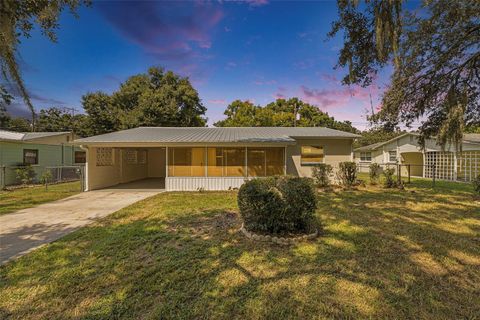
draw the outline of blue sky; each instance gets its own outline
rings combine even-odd
[[[388,78],[384,73],[370,88],[346,87],[339,84],[344,70],[333,70],[342,38],[327,40],[326,35],[337,13],[335,1],[296,2],[254,0],[241,2],[95,2],[91,8],[80,8],[78,20],[66,12],[61,17],[57,43],[51,43],[37,31],[32,37],[23,41],[20,47],[23,75],[37,109],[55,106],[75,107],[81,112],[81,96],[88,92],[98,91],[113,92],[128,76],[147,71],[149,66],[158,65],[190,78],[208,109],[209,124],[223,118],[223,110],[234,99],[248,99],[262,106],[278,97],[298,97],[317,106],[340,120],[350,120],[360,128],[364,126],[366,110],[370,109],[370,93],[375,107]],[[24,110],[20,103],[11,106],[12,113],[19,114]]]

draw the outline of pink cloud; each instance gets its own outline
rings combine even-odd
[[[324,74],[320,74],[320,78],[325,81],[337,84],[341,83],[335,75],[328,74],[322,73]]]
[[[379,93],[376,87],[362,88],[357,86],[352,88],[344,87],[336,89],[313,89],[302,85],[300,89],[302,99],[309,103],[314,104],[322,108],[334,108],[343,107],[352,102],[357,101],[361,104],[370,103],[370,93],[373,97]]]
[[[256,85],[260,85],[258,86],[265,85],[273,85],[277,84],[277,81],[275,80],[255,80],[253,83]]]
[[[227,103],[225,99],[211,99],[213,100],[208,100],[209,103],[214,104],[219,104],[223,105]]]
[[[285,95],[281,93],[278,92],[274,94],[273,97],[275,99],[286,99],[286,95]]]
[[[162,60],[182,60],[195,56],[195,49],[207,49],[212,46],[211,31],[225,15],[220,7],[207,3],[194,3],[196,4],[177,2],[158,2],[149,1],[145,2],[100,2],[96,4],[108,22],[123,36],[143,48],[146,52],[154,55]]]
[[[267,0],[245,0],[245,2],[249,4],[252,7],[258,7],[263,6],[268,4],[270,2]]]

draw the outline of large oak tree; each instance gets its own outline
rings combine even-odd
[[[125,82],[121,84],[119,90],[110,95],[102,92],[88,93],[82,97],[82,105],[89,118],[92,134],[99,134],[141,126],[167,126],[172,127],[205,126],[206,122],[205,114],[206,110],[199,97],[198,93],[193,87],[188,79],[157,67],[151,67],[146,74],[140,74],[129,77]]]
[[[256,105],[249,101],[236,100],[228,105],[224,113],[226,118],[213,124],[218,127],[241,127],[252,126],[257,127],[261,126],[274,127],[292,127],[296,126],[301,127],[326,127],[351,132],[358,132],[349,121],[337,121],[327,113],[323,112],[317,107],[304,102],[295,97],[288,99],[279,99],[263,107]]]
[[[374,122],[380,123],[389,129],[403,123],[409,125],[418,120],[422,121],[419,131],[422,143],[426,137],[436,136],[443,145],[450,142],[459,147],[465,127],[476,127],[480,122],[480,2],[476,0],[464,0],[454,1],[446,0],[424,1],[418,8],[408,9],[404,1],[398,0],[371,0],[361,4],[352,0],[338,0],[339,19],[333,23],[330,36],[343,32],[344,44],[339,56],[338,66],[349,68],[343,80],[344,85],[357,84],[368,86],[379,70],[390,64],[394,67],[391,83],[383,95],[381,111],[370,119]]]

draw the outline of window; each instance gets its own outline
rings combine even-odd
[[[361,152],[360,155],[360,159],[361,161],[370,162],[372,160],[371,153],[372,152]]]
[[[324,159],[324,150],[322,146],[302,146],[301,149],[301,165],[305,165],[323,163]]]
[[[34,165],[38,164],[38,150],[30,149],[24,149],[23,152],[23,163],[27,165]]]
[[[96,165],[99,166],[113,166],[113,149],[111,148],[97,148],[96,157]]]
[[[389,162],[397,162],[397,152],[395,151],[389,151]]]
[[[86,152],[82,151],[75,151],[74,156],[74,162],[77,163],[86,163]]]
[[[285,162],[284,161],[284,148],[269,147],[265,148],[248,148],[247,156],[248,168],[248,176],[268,176],[283,175]]]
[[[174,147],[176,148],[169,148],[168,155],[168,175],[175,177],[186,177],[205,176],[205,148]]]

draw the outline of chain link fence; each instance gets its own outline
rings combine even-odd
[[[393,169],[395,178],[400,183],[410,183],[412,178],[422,178],[431,179],[433,186],[437,181],[471,182],[467,180],[461,175],[461,171],[453,166],[449,166],[433,164],[428,164],[424,165],[418,164],[378,164],[379,175],[380,173],[381,175],[386,168]],[[371,164],[361,163],[357,164],[358,172],[361,173],[369,174]]]
[[[0,189],[13,188],[18,188],[27,185],[43,184],[46,182],[49,184],[54,184],[78,181],[80,182],[80,192],[85,190],[85,166],[36,166],[0,166]]]

